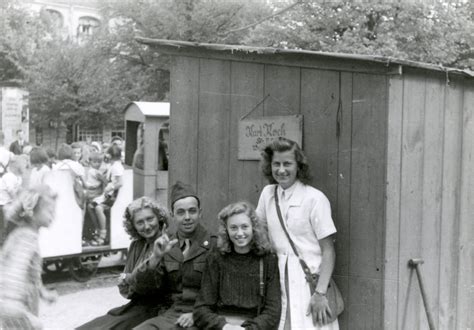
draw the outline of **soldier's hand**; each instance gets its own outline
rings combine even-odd
[[[177,239],[172,239],[171,241],[168,235],[166,225],[163,226],[162,234],[160,237],[155,240],[153,249],[152,258],[159,259],[161,259],[165,254],[169,252],[172,248],[178,241]]]
[[[194,322],[193,320],[193,316],[192,312],[190,313],[185,313],[181,315],[180,316],[176,322],[179,326],[185,328],[193,326]]]

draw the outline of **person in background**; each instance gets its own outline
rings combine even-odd
[[[207,255],[215,245],[216,238],[211,236],[200,223],[202,215],[200,200],[192,187],[182,182],[178,182],[171,187],[170,197],[172,217],[177,226],[177,234],[169,237],[165,231],[156,241],[151,255],[145,263],[143,268],[139,269],[137,276],[155,279],[155,287],[169,289],[174,304],[161,315],[150,319],[139,325],[135,329],[173,329],[188,328],[194,326],[193,313],[193,307],[200,289],[202,276]]]
[[[102,148],[100,143],[96,141],[92,141],[90,146],[91,146],[92,151],[94,151],[98,153],[102,153]]]
[[[257,208],[257,216],[267,222],[270,238],[278,256],[282,298],[282,310],[279,329],[323,329],[327,330],[339,328],[337,318],[332,323],[328,322],[329,317],[336,312],[330,310],[326,295],[335,263],[335,252],[333,240],[333,235],[336,231],[331,214],[331,209],[329,201],[323,193],[309,185],[310,178],[308,161],[303,152],[295,141],[280,137],[267,145],[262,152],[262,169],[264,176],[269,180],[270,185],[265,186],[260,196]],[[294,253],[280,221],[277,211],[277,201],[275,193],[278,199],[283,221],[300,257],[306,262],[312,274],[318,274],[319,278],[314,294],[310,295],[310,289],[298,257]]]
[[[57,156],[56,152],[53,148],[47,147],[46,150],[49,159],[48,162],[48,166],[52,169],[55,164],[56,164],[57,160]]]
[[[120,147],[116,145],[113,145],[106,151],[112,161],[108,169],[106,175],[106,185],[103,194],[103,202],[99,204],[95,207],[95,211],[99,227],[99,236],[90,243],[95,246],[107,244],[107,231],[106,222],[107,220],[105,211],[113,206],[119,190],[123,184],[123,180],[124,168],[121,161],[121,152]]]
[[[53,169],[58,170],[69,170],[76,176],[80,178],[84,183],[85,179],[85,170],[83,166],[79,162],[73,159],[77,158],[77,152],[75,155],[72,147],[67,144],[62,144],[58,150],[58,159],[57,163],[53,167]]]
[[[104,202],[105,202],[104,192],[105,182],[106,184],[105,173],[101,172],[101,167],[103,158],[102,154],[96,152],[92,152],[89,158],[90,167],[86,167],[85,186],[87,199],[86,202],[86,206],[89,217],[95,229],[93,236],[95,241],[99,236],[100,227],[96,215],[96,207]],[[83,242],[84,245],[87,242]]]
[[[125,145],[124,144],[124,140],[119,136],[113,136],[111,139],[111,144],[114,145],[118,145],[116,146],[120,147],[121,153],[121,162],[124,163],[125,161],[125,154],[124,149]]]
[[[125,267],[120,276],[118,286],[121,295],[131,301],[125,305],[112,309],[105,315],[101,316],[78,327],[79,330],[90,329],[103,329],[128,330],[144,321],[157,315],[162,308],[168,307],[170,303],[165,291],[155,287],[154,277],[146,278],[139,276],[139,269],[143,268],[153,249],[154,242],[164,231],[168,222],[168,211],[162,206],[148,197],[141,197],[130,203],[126,209],[124,216],[124,228],[132,239],[129,249]]]
[[[30,154],[30,159],[31,169],[29,181],[29,187],[33,187],[37,185],[43,184],[44,175],[51,170],[48,165],[49,161],[49,158],[44,148],[40,147],[34,147]]]
[[[17,139],[9,145],[11,146],[9,147],[10,151],[16,155],[21,155],[23,152],[23,147],[29,144],[24,139],[24,132],[20,129],[16,131]]]
[[[0,177],[7,172],[7,167],[11,159],[13,158],[14,154],[4,146],[4,141],[5,137],[3,132],[1,130],[0,133]]]
[[[123,139],[119,136],[116,135],[111,138],[111,144],[114,144],[118,146],[122,149],[123,145]]]
[[[73,155],[72,160],[77,161],[79,164],[82,158],[82,143],[80,142],[74,142],[71,144],[72,152],[73,150]]]
[[[111,144],[106,142],[102,143],[102,151],[104,155],[103,166],[104,168],[108,169],[108,168],[110,164],[110,159],[108,153],[107,155],[107,150],[110,148]]]
[[[40,227],[48,227],[54,217],[56,195],[47,185],[41,185],[22,192],[5,210],[7,220],[14,222],[17,226],[8,237],[0,253],[0,268],[3,272],[0,281],[0,329],[41,329],[41,322],[38,316],[39,297],[48,302],[54,302],[57,298],[57,293],[53,291],[48,291],[43,285],[41,277],[42,269],[42,261],[39,253],[38,232]]]
[[[14,224],[6,222],[4,217],[3,210],[4,208],[15,200],[22,187],[23,181],[23,176],[27,168],[27,161],[23,155],[15,155],[11,160],[7,169],[7,171],[0,179],[0,213],[1,231],[0,243],[3,243],[7,236],[14,228]]]
[[[272,330],[276,328],[279,322],[281,307],[281,298],[277,256],[271,253],[271,248],[265,225],[257,217],[254,209],[248,202],[238,202],[225,207],[219,214],[217,251],[211,252],[207,258],[202,280],[200,293],[196,301],[193,314],[196,326],[200,329],[249,329]]]

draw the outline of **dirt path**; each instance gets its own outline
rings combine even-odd
[[[96,317],[104,314],[112,308],[125,304],[128,301],[119,294],[117,287],[112,287],[86,289],[77,292],[60,295],[58,301],[52,305],[48,305],[42,302],[40,306],[40,317],[43,323],[44,329],[62,329],[60,330],[72,329]]]

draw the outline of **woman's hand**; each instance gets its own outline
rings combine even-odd
[[[319,325],[323,325],[327,324],[329,320],[332,316],[332,312],[329,305],[327,298],[323,295],[318,293],[314,293],[311,298],[307,311],[306,315],[312,315],[313,324],[316,326]]]
[[[181,315],[180,316],[176,322],[180,327],[187,328],[193,326],[194,322],[193,320],[193,316],[192,312],[188,313],[185,313]]]

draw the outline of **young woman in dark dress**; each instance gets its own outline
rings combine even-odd
[[[270,252],[270,245],[265,227],[257,217],[254,208],[246,202],[238,202],[227,206],[218,214],[219,228],[217,250],[210,254],[207,258],[203,274],[200,294],[196,302],[193,314],[196,326],[201,329],[275,329],[278,325],[281,307],[281,298],[277,257]]]

